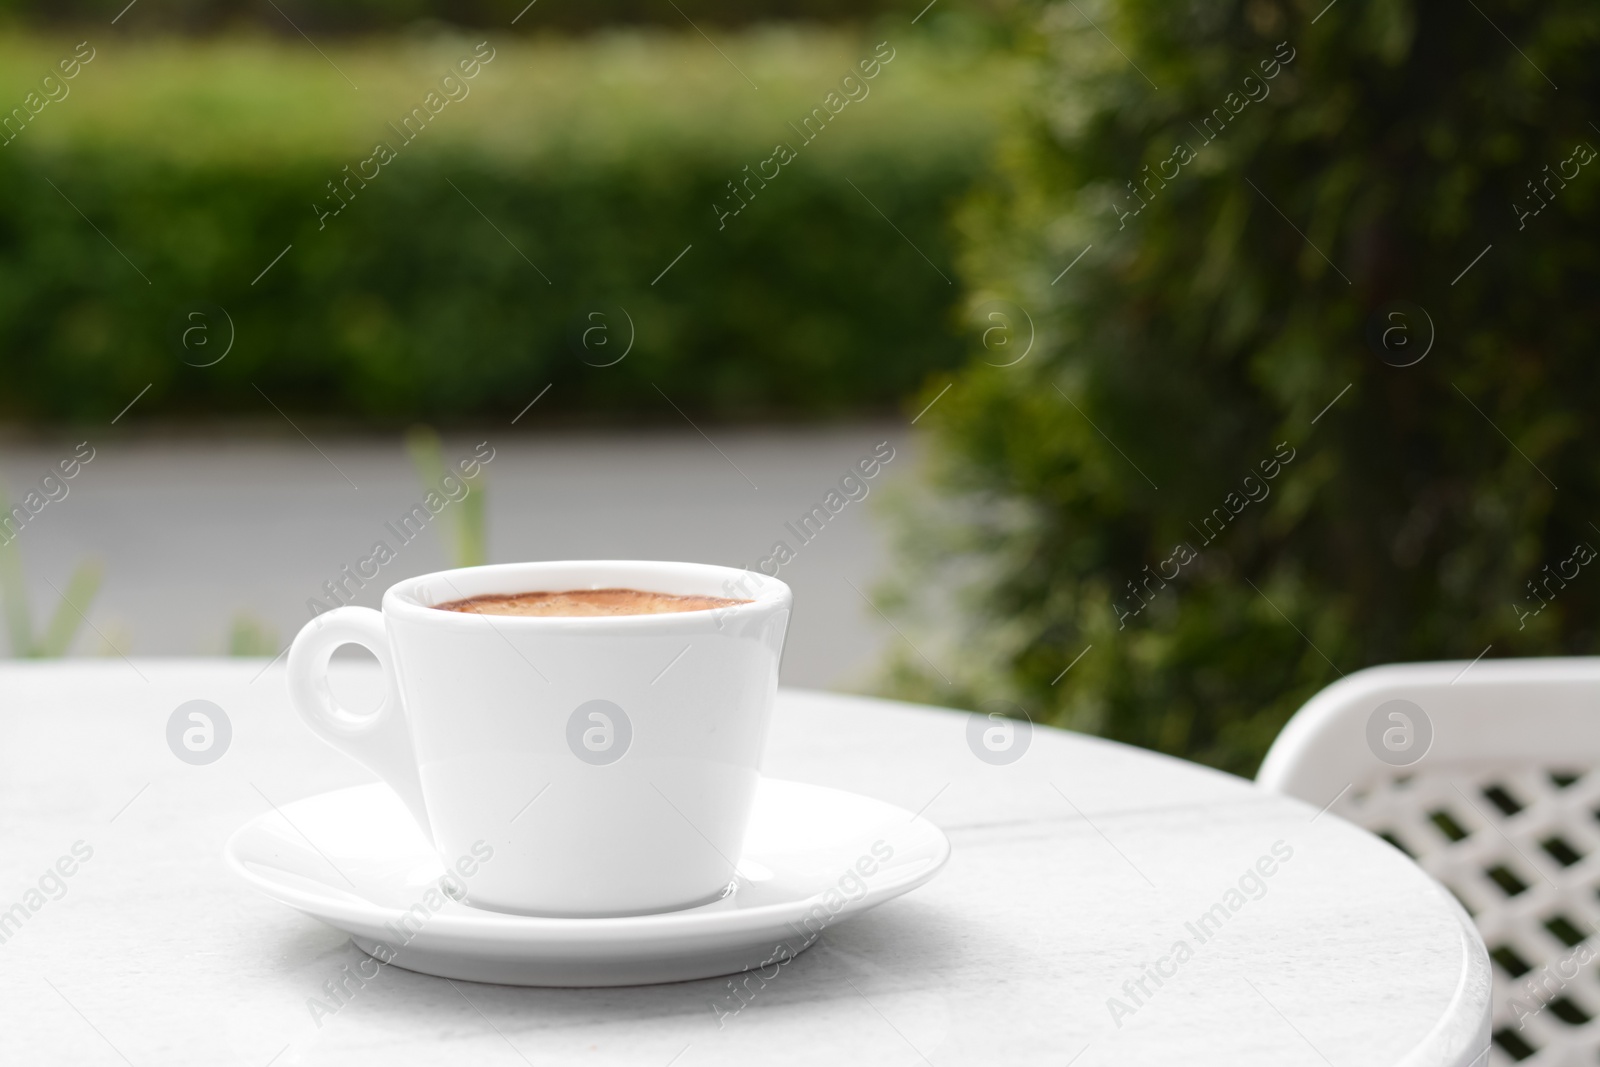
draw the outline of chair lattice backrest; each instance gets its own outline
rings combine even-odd
[[[1353,674],[1320,693],[1297,713],[1278,738],[1257,776],[1261,786],[1301,798],[1370,830],[1405,852],[1456,896],[1476,923],[1493,960],[1494,988],[1490,1063],[1534,1067],[1600,1064],[1600,657],[1398,665]]]

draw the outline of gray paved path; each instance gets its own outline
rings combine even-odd
[[[22,530],[17,539],[36,616],[55,599],[78,560],[95,557],[105,565],[105,582],[73,649],[77,654],[107,654],[107,639],[127,654],[222,654],[233,616],[244,611],[265,623],[281,647],[309,615],[307,601],[383,539],[397,554],[354,600],[375,607],[382,589],[396,580],[449,565],[439,517],[406,545],[387,526],[423,500],[421,484],[399,438],[325,438],[181,439],[97,438],[90,432],[95,457]],[[851,424],[826,428],[739,430],[707,427],[715,446],[692,428],[631,433],[499,433],[489,439],[496,456],[487,468],[489,561],[573,558],[661,558],[754,566],[781,539],[796,552],[779,574],[795,588],[797,604],[783,670],[784,684],[854,689],[869,681],[886,642],[899,639],[849,583],[868,593],[887,567],[888,537],[878,505],[883,487],[910,480],[917,449],[904,424]],[[807,545],[786,528],[824,499],[851,467],[886,440],[896,452],[859,501],[847,503]],[[0,445],[0,476],[14,503],[58,461],[70,457],[80,437]],[[481,437],[446,437],[446,461],[470,456]]]

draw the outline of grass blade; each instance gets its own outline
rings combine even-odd
[[[53,658],[66,654],[87,614],[90,604],[99,591],[104,572],[98,562],[83,563],[74,571],[49,623],[37,643],[33,656]]]
[[[9,531],[2,531],[0,537],[8,538],[0,548],[0,600],[3,604],[5,623],[13,655],[20,658],[34,655],[31,618],[19,551]],[[0,491],[0,516],[8,515],[10,508],[9,496]]]

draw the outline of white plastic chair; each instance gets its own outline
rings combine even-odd
[[[1600,1063],[1600,907],[1600,657],[1395,665],[1360,671],[1326,688],[1299,710],[1275,741],[1257,777],[1258,784],[1322,807],[1387,839],[1453,892],[1473,918],[1494,960],[1493,1035],[1489,1063],[1544,1067]]]

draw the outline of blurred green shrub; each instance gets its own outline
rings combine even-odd
[[[488,560],[487,544],[485,468],[480,466],[476,477],[460,477],[453,471],[447,472],[441,441],[436,431],[428,427],[418,426],[407,431],[406,445],[421,486],[426,492],[440,492],[443,485],[445,495],[450,496],[449,487],[444,485],[446,477],[458,477],[467,491],[450,510],[443,537],[451,567],[470,567],[485,564]]]
[[[1026,5],[1038,86],[1029,120],[998,150],[1002,164],[962,214],[974,338],[972,363],[926,417],[932,477],[945,498],[910,508],[899,609],[925,625],[918,643],[951,680],[949,685],[908,652],[896,682],[901,692],[967,706],[1014,700],[1032,717],[1250,773],[1292,710],[1342,673],[1389,661],[1596,652],[1600,569],[1574,570],[1575,545],[1600,545],[1593,425],[1600,388],[1600,249],[1600,163],[1579,161],[1600,142],[1591,104],[1600,94],[1600,9],[1586,2],[1511,0],[1460,7],[1410,0],[1375,5],[1269,0],[1174,6],[1149,0]],[[1027,311],[1038,337],[1020,363],[1024,316],[1014,309],[1011,348],[991,300]],[[964,628],[936,643],[932,620],[959,617]],[[921,409],[950,379],[939,375],[911,409]],[[1421,306],[1392,319],[1396,299]]]
[[[237,612],[231,620],[227,639],[227,655],[237,657],[269,657],[275,655],[280,649],[278,637],[274,628],[250,612]]]
[[[864,20],[905,7],[886,0],[698,0],[680,5],[682,11],[657,0],[586,0],[582,4],[560,0],[468,0],[453,3],[437,0],[277,0],[271,5],[242,5],[224,0],[168,0],[162,4],[145,4],[120,22],[134,33],[151,31],[205,33],[253,28],[293,35],[297,26],[308,32],[357,33],[388,32],[411,23],[435,20],[461,26],[510,29],[515,18],[517,30],[588,30],[623,24],[662,24],[675,28],[687,25],[683,11],[703,26],[744,25],[762,21],[845,22]],[[110,4],[93,0],[0,0],[0,17],[35,25],[99,24],[116,15],[126,1]]]
[[[734,418],[889,407],[932,368],[957,362],[956,290],[922,255],[950,270],[947,210],[974,178],[1014,83],[1004,62],[903,41],[897,56],[810,146],[798,147],[797,125],[877,43],[844,35],[765,31],[722,46],[761,87],[756,92],[698,36],[609,36],[577,43],[499,46],[494,61],[408,145],[392,129],[476,43],[476,38],[327,49],[339,72],[309,48],[246,42],[111,44],[0,155],[0,345],[6,376],[0,418],[16,421],[110,418],[153,381],[126,420],[250,415],[277,420],[262,393],[287,412],[392,425],[515,416],[549,383],[554,387],[527,423],[571,412],[678,419],[661,393],[686,411]],[[19,99],[67,45],[15,38],[0,44],[0,102]],[[722,230],[714,206],[783,140],[801,154]],[[332,218],[333,192],[382,139],[398,153]],[[194,301],[225,309],[230,325],[211,312],[204,350],[178,344]],[[584,349],[584,329],[603,321],[611,347]]]
[[[64,590],[59,591],[59,602],[42,630],[35,629],[27,591],[24,571],[17,537],[0,543],[0,610],[3,614],[12,655],[19,658],[54,658],[66,655],[85,620],[90,604],[99,591],[103,575],[99,562],[84,562],[74,569]],[[0,497],[0,511],[9,509],[9,501]]]

